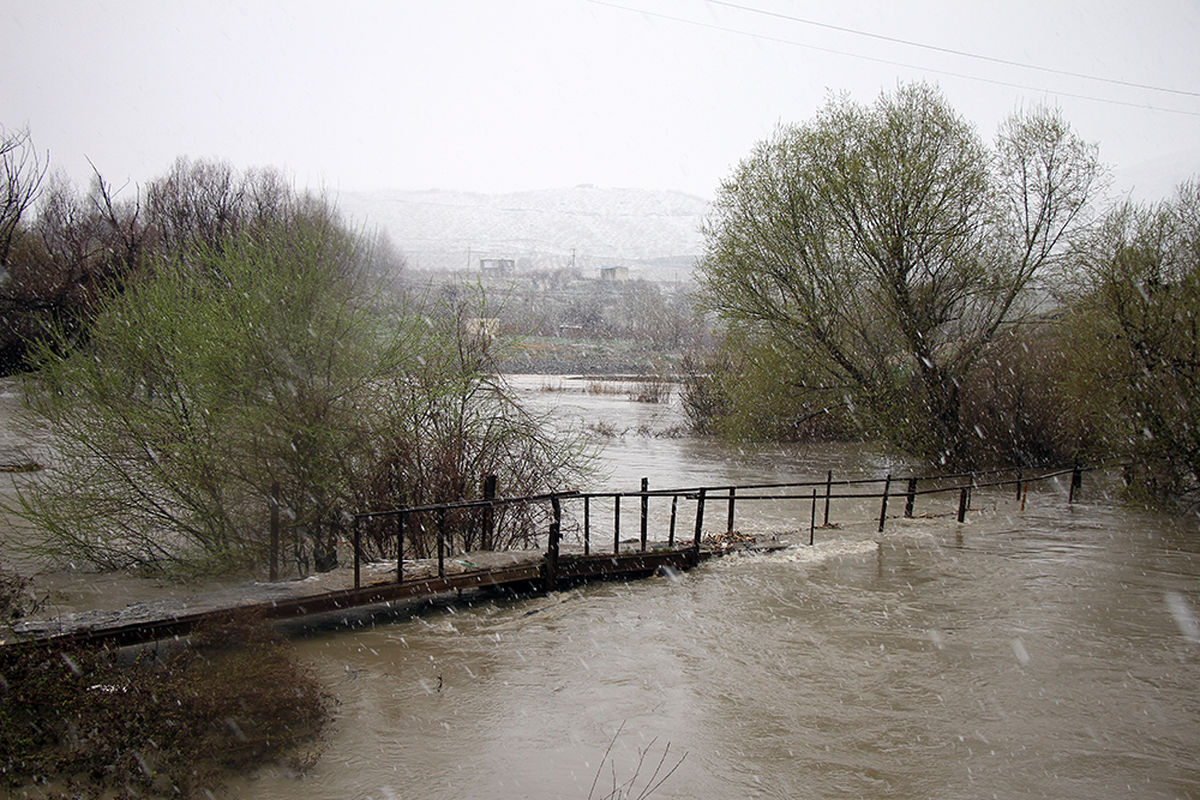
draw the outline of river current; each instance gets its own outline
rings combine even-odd
[[[650,796],[657,798],[1200,798],[1200,531],[1196,521],[1128,509],[1111,498],[1103,476],[1088,474],[1080,500],[1068,505],[1065,483],[1031,486],[1024,510],[1009,490],[979,490],[964,524],[956,523],[952,499],[919,499],[914,520],[892,515],[880,535],[876,502],[841,501],[808,546],[809,503],[738,504],[738,529],[777,532],[793,546],[779,552],[717,559],[685,573],[627,583],[602,583],[524,599],[451,600],[411,613],[302,632],[294,642],[336,699],[335,717],[315,765],[302,776],[276,767],[233,781],[225,796],[260,800],[292,798],[601,798],[633,780],[622,797],[635,797],[675,768]],[[621,394],[590,394],[584,381],[525,378],[514,382],[533,402],[608,432],[594,487],[634,491],[644,475],[653,488],[756,482],[878,475],[904,466],[880,452],[847,446],[736,447],[690,436],[661,436],[682,422],[675,407],[635,403]],[[724,527],[723,505],[716,503],[713,526]],[[661,524],[667,509],[654,507],[651,524]],[[621,528],[636,535],[636,515]]]

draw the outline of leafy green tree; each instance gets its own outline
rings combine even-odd
[[[1042,109],[1015,115],[1002,125],[995,148],[989,148],[934,88],[920,84],[904,86],[864,108],[845,99],[832,101],[808,124],[781,127],[770,140],[760,142],[721,187],[705,229],[706,252],[700,267],[705,303],[731,324],[804,365],[792,390],[809,396],[806,405],[846,408],[867,435],[879,435],[932,461],[955,464],[971,458],[974,432],[962,417],[962,384],[999,335],[1046,304],[1045,283],[1056,275],[1068,246],[1080,229],[1101,175],[1094,149],[1080,140],[1055,112]]]
[[[77,348],[62,340],[45,343],[37,354],[38,373],[26,382],[32,423],[50,432],[54,467],[21,496],[21,512],[45,533],[41,549],[62,557],[85,558],[105,567],[148,566],[244,566],[263,557],[267,499],[276,483],[294,526],[308,533],[301,557],[327,564],[338,525],[334,500],[342,496],[340,459],[354,449],[356,404],[370,380],[395,365],[406,342],[402,335],[382,340],[376,324],[356,302],[355,243],[327,219],[295,220],[293,230],[230,240],[221,254],[207,249],[154,262],[149,276],[110,298],[90,324],[87,342]]]
[[[70,183],[57,175],[43,181],[46,169],[32,154],[27,132],[18,137],[0,138],[0,176],[8,174],[9,199],[0,210],[0,374],[27,369],[25,355],[30,343],[44,337],[48,325],[86,334],[87,319],[102,298],[134,279],[147,261],[175,257],[196,248],[219,250],[235,236],[278,224],[304,211],[285,176],[270,168],[239,173],[225,162],[178,159],[166,174],[132,192],[117,192],[97,171],[87,195],[80,195]],[[374,272],[393,273],[401,271],[404,262],[381,237],[371,249]]]
[[[1193,504],[1200,500],[1200,249],[1200,180],[1183,184],[1174,199],[1150,206],[1126,202],[1110,212],[1081,252],[1085,283],[1068,321],[1075,345],[1068,384],[1074,396],[1081,426],[1091,433],[1097,455],[1122,457],[1126,465],[1126,477],[1135,494],[1150,502]]]

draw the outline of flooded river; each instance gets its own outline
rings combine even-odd
[[[781,531],[795,546],[777,553],[717,559],[685,574],[633,582],[595,584],[544,597],[452,603],[347,630],[311,630],[295,643],[337,699],[336,716],[319,762],[303,777],[275,768],[234,782],[226,796],[259,800],[296,798],[600,798],[632,779],[636,798],[661,761],[658,778],[677,765],[654,798],[1200,798],[1200,533],[1196,522],[1125,509],[1108,499],[1100,476],[1086,476],[1082,501],[1068,506],[1065,484],[1032,486],[1024,512],[1009,491],[979,491],[964,525],[950,513],[956,498],[918,500],[918,519],[889,518],[884,534],[876,533],[878,505],[844,501],[808,547],[808,505],[739,504],[738,528]],[[551,405],[610,432],[595,487],[635,490],[642,475],[655,487],[821,478],[829,468],[842,477],[904,469],[885,455],[844,446],[737,448],[691,437],[656,436],[680,423],[675,409],[586,392],[586,383],[551,380],[564,390],[544,393],[538,378],[519,383],[538,404]]]

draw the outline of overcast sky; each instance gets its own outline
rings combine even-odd
[[[10,129],[26,126],[57,169],[86,186],[90,159],[109,181],[139,183],[163,173],[177,156],[226,159],[239,167],[276,164],[301,184],[330,190],[443,188],[493,192],[577,185],[674,189],[709,197],[737,161],[780,122],[804,122],[836,91],[866,103],[903,81],[925,80],[939,84],[951,103],[990,140],[1000,119],[1022,104],[1054,103],[1117,171],[1119,188],[1155,193],[1200,169],[1200,5],[1196,0],[1013,0],[983,4],[959,0],[818,2],[814,0],[450,0],[233,2],[0,0],[0,124]]]

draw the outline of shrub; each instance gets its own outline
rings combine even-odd
[[[86,342],[38,348],[40,372],[26,380],[30,427],[46,429],[55,464],[23,485],[13,512],[33,523],[35,552],[64,560],[83,560],[103,568],[225,573],[260,568],[270,562],[270,499],[276,497],[287,528],[282,539],[297,573],[337,566],[337,541],[348,536],[352,512],[469,497],[487,473],[499,473],[505,492],[532,493],[570,481],[582,459],[569,433],[548,428],[521,407],[495,377],[491,340],[466,323],[481,314],[464,298],[441,296],[419,301],[385,292],[372,281],[370,250],[318,204],[309,215],[152,263],[143,277],[106,301],[91,321]]]
[[[105,789],[169,797],[195,797],[218,786],[229,772],[288,757],[304,763],[304,747],[313,745],[328,717],[330,700],[284,640],[255,619],[233,616],[195,631],[189,642],[160,656],[146,650],[133,664],[122,666],[113,653],[82,647],[9,646],[0,650],[0,783],[14,787],[54,780],[92,793]]]
[[[1193,508],[1200,504],[1200,361],[1197,336],[1200,317],[1200,179],[1183,184],[1173,199],[1150,206],[1126,203],[1110,211],[1081,255],[1085,283],[1067,321],[1077,346],[1066,377],[1081,420],[1094,431],[1097,455],[1121,458],[1126,464],[1126,479],[1133,497],[1151,504]]]
[[[1046,321],[1037,325],[1023,326],[998,337],[967,376],[962,387],[963,428],[975,437],[964,449],[974,465],[1018,465],[1041,466],[1066,464],[1080,455],[1087,438],[1062,379],[1073,351],[1069,336],[1056,322]]]
[[[821,378],[801,359],[751,331],[732,327],[713,353],[685,358],[684,368],[686,372],[681,391],[682,405],[694,431],[703,434],[715,434],[732,440],[835,441],[855,438],[859,433],[855,426],[853,409],[844,396],[821,385]]]

